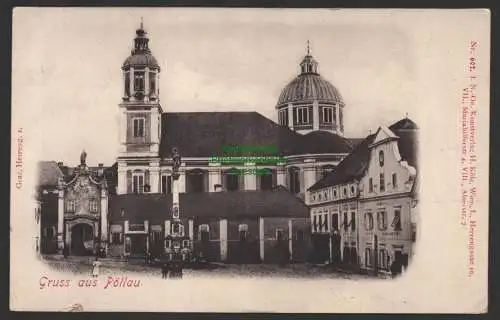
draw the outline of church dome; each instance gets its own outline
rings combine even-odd
[[[123,64],[122,68],[127,69],[131,67],[142,67],[159,68],[159,65],[156,59],[152,54],[146,53],[142,53],[140,54],[133,54],[127,58]]]
[[[136,37],[134,40],[135,44],[130,56],[126,58],[122,66],[123,71],[132,67],[138,67],[143,68],[147,67],[157,69],[159,69],[159,65],[156,59],[152,54],[148,46],[149,40],[141,22],[140,28],[136,30]]]
[[[343,105],[343,100],[337,88],[335,88],[332,84],[317,73],[309,72],[303,72],[289,83],[285,87],[280,94],[277,105],[279,106],[291,103],[316,100]]]

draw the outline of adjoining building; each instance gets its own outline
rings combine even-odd
[[[310,188],[306,201],[310,208],[313,236],[323,240],[313,242],[315,255],[323,258],[327,257],[330,262],[382,272],[389,272],[393,261],[399,266],[406,267],[413,252],[412,248],[416,237],[416,225],[418,214],[417,158],[418,154],[418,128],[414,122],[405,118],[388,127],[380,127],[377,132],[366,137],[336,168],[333,172]]]

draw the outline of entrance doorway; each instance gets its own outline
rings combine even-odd
[[[129,235],[130,237],[130,255],[135,256],[145,256],[147,247],[146,242],[146,234],[132,234],[134,235]]]
[[[74,255],[81,255],[79,256],[91,255],[93,254],[94,244],[94,232],[93,227],[88,224],[84,223],[79,223],[72,227],[71,232],[71,253]]]

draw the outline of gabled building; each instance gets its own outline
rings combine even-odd
[[[310,188],[306,200],[310,208],[313,237],[321,240],[313,241],[315,255],[334,263],[339,263],[379,271],[389,271],[392,262],[396,261],[404,266],[408,266],[408,257],[411,253],[416,231],[416,205],[418,201],[418,188],[416,184],[417,167],[418,127],[411,119],[405,118],[388,127],[380,127],[375,134],[371,134],[358,144],[350,154],[328,175]]]
[[[416,225],[418,213],[418,186],[416,182],[418,171],[418,127],[411,119],[405,118],[388,127],[380,127],[368,147],[370,155],[366,172],[360,183],[360,224],[360,250],[362,254],[361,268],[390,273],[391,264],[395,262],[398,269],[408,266],[409,259],[413,253],[413,245],[416,239]]]

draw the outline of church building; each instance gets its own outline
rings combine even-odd
[[[123,83],[120,102],[117,109],[120,115],[119,146],[116,163],[110,167],[88,168],[83,153],[79,166],[72,168],[61,166],[62,177],[52,189],[57,190],[58,204],[41,218],[55,224],[55,236],[59,241],[59,250],[66,245],[73,253],[82,252],[98,243],[111,255],[124,257],[154,252],[159,255],[166,247],[172,199],[172,149],[177,147],[182,157],[179,182],[180,194],[180,215],[184,222],[183,231],[196,251],[215,260],[230,261],[274,261],[280,257],[292,261],[304,261],[308,259],[311,232],[308,207],[304,203],[306,190],[333,170],[346,155],[350,153],[358,139],[344,138],[344,103],[338,90],[319,74],[319,65],[308,49],[299,66],[299,74],[284,87],[275,107],[279,119],[277,123],[256,112],[168,112],[168,105],[161,103],[159,88],[161,68],[151,50],[148,36],[141,23],[136,32],[132,50],[121,66]],[[256,154],[238,146],[273,147],[277,152]],[[249,157],[241,163],[229,163],[214,160],[227,156]],[[251,157],[275,156],[276,161],[263,163]],[[228,155],[226,146],[233,146],[235,151]],[[240,174],[243,170],[265,174]],[[56,210],[58,219],[49,218]]]

